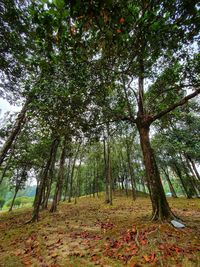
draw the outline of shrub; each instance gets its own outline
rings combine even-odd
[[[5,200],[0,198],[0,211],[2,209],[5,203]]]
[[[18,197],[15,199],[14,206],[15,207],[24,206],[24,205],[33,203],[33,197]],[[9,207],[11,205],[12,201],[12,199],[10,199],[6,202],[6,206]]]

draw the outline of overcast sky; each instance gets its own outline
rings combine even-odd
[[[3,117],[6,112],[11,111],[15,112],[16,111],[20,111],[21,109],[21,107],[19,106],[10,105],[8,101],[4,99],[0,98],[0,117]]]

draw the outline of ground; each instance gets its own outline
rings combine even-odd
[[[169,199],[169,203],[175,213],[183,219],[186,227],[182,229],[176,229],[168,223],[162,223],[162,224],[150,222],[151,206],[149,198],[145,197],[139,197],[135,202],[124,196],[118,194],[114,197],[113,206],[105,205],[103,196],[99,197],[83,197],[79,199],[77,204],[71,203],[60,203],[57,213],[51,214],[47,211],[41,212],[39,223],[29,224],[24,224],[31,216],[31,209],[20,209],[11,213],[0,213],[0,266],[11,267],[33,266],[50,267],[58,267],[62,266],[71,267],[79,267],[83,266],[90,267],[94,266],[111,267],[129,266],[133,267],[146,266],[161,266],[165,267],[170,266],[185,267],[200,266],[200,200],[196,199],[189,200],[185,199]]]

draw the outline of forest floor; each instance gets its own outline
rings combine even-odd
[[[51,214],[47,211],[41,212],[39,223],[29,224],[24,224],[31,216],[31,209],[21,209],[11,212],[1,213],[0,218],[0,266],[9,267],[36,266],[47,267],[57,267],[61,266],[72,267],[77,267],[81,266],[90,267],[94,266],[111,267],[129,266],[133,267],[146,266],[174,266],[181,267],[200,266],[200,200],[196,199],[188,200],[183,198],[177,199],[169,199],[170,205],[178,216],[182,218],[186,227],[182,229],[177,229],[166,223],[161,224],[150,222],[151,206],[149,198],[140,197],[134,202],[129,198],[120,195],[114,197],[113,206],[105,205],[103,197],[83,197],[79,199],[77,204],[71,203],[60,203],[57,213]]]

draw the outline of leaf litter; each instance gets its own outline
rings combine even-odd
[[[199,227],[200,219],[197,215],[199,212],[199,201],[182,199],[174,200],[170,200],[171,206],[175,208],[179,216],[181,216],[187,227],[182,229],[177,229],[166,223],[159,224],[150,222],[150,202],[148,198],[139,198],[134,202],[128,198],[119,195],[114,201],[114,206],[105,205],[103,197],[92,199],[88,197],[81,198],[77,205],[66,203],[59,204],[59,211],[53,215],[45,211],[41,213],[41,217],[39,223],[28,225],[23,224],[30,215],[31,210],[24,210],[2,215],[0,223],[0,266],[11,266],[7,264],[8,260],[13,263],[20,262],[21,266],[46,266],[50,267],[69,266],[100,266],[104,267],[121,266],[129,266],[133,267],[142,266],[174,266],[178,267],[196,266],[200,265],[200,243],[199,241],[200,231]],[[185,207],[187,207],[186,213],[189,213],[189,217],[183,215]]]

